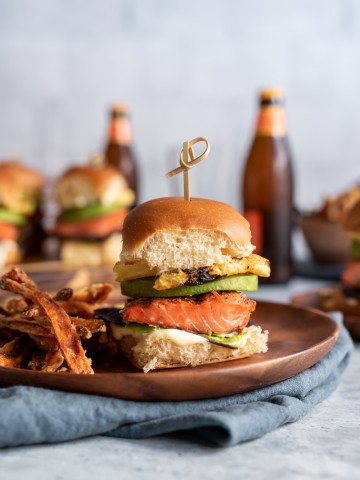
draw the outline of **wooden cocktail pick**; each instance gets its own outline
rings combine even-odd
[[[198,137],[190,141],[183,142],[183,147],[181,151],[179,159],[180,165],[181,166],[167,173],[166,176],[168,178],[183,172],[184,176],[184,199],[188,201],[190,200],[190,192],[189,171],[192,167],[207,157],[210,151],[210,146],[207,140],[203,137]],[[206,146],[205,150],[200,156],[196,157],[195,156],[192,146],[200,142],[204,142]]]

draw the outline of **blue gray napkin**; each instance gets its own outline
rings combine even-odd
[[[201,437],[219,446],[229,446],[260,437],[282,425],[296,421],[305,415],[317,404],[331,394],[338,384],[342,373],[348,364],[353,346],[349,335],[340,322],[340,337],[331,351],[319,362],[309,369],[291,378],[268,387],[246,393],[215,399],[179,402],[139,402],[49,390],[40,388],[21,386],[0,388],[0,447],[59,442],[95,435],[103,435],[126,438],[144,438],[166,433],[182,431],[192,431],[194,438]]]

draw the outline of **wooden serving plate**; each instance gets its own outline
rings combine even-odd
[[[123,358],[110,361],[103,358],[94,362],[95,375],[79,375],[67,373],[46,373],[12,368],[0,367],[0,384],[5,385],[26,385],[114,397],[124,399],[144,401],[159,401],[205,399],[231,395],[263,387],[289,378],[312,366],[328,353],[338,338],[339,332],[337,324],[326,314],[316,310],[299,306],[258,301],[256,309],[252,316],[253,322],[269,332],[269,351],[265,354],[258,354],[246,359],[236,360],[203,366],[152,371],[146,374],[132,366]]]

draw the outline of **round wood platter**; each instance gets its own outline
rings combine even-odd
[[[143,401],[163,401],[186,400],[213,398],[235,394],[263,387],[289,378],[312,366],[328,353],[338,338],[339,332],[337,324],[327,315],[317,310],[298,306],[258,301],[256,310],[252,315],[252,322],[269,331],[268,352],[243,359],[202,366],[153,371],[146,374],[134,367],[122,357],[110,362],[104,358],[94,361],[95,375],[79,375],[67,373],[46,373],[12,368],[0,367],[0,384],[5,385],[28,385],[62,390],[66,391],[109,396],[123,399]]]

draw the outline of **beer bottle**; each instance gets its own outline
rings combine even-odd
[[[259,109],[255,135],[246,160],[242,181],[242,190],[244,215],[250,223],[252,235],[252,242],[256,247],[255,252],[269,259],[271,267],[271,275],[269,279],[264,279],[265,283],[284,283],[291,278],[291,240],[293,209],[293,175],[291,155],[289,146],[286,115],[284,109],[284,96],[282,90],[275,88],[261,91],[259,97]]]
[[[129,187],[135,191],[135,204],[138,197],[138,182],[137,161],[133,149],[133,139],[132,126],[130,121],[128,108],[122,104],[115,104],[110,111],[110,117],[108,138],[105,150],[105,163],[116,166],[126,179]]]

